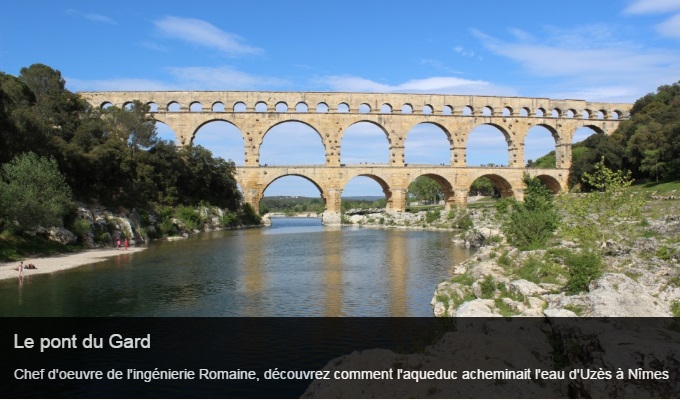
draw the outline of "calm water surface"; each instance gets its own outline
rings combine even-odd
[[[17,280],[0,281],[0,316],[369,316],[432,316],[430,301],[437,284],[451,275],[451,266],[469,257],[471,251],[452,245],[450,232],[405,231],[322,226],[319,219],[303,218],[276,218],[270,228],[204,233],[182,241],[153,243],[147,251],[131,254],[124,253],[108,261],[57,273],[33,276],[20,285]]]

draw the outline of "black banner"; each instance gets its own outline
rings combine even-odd
[[[569,318],[461,319],[409,318],[2,318],[0,387],[2,398],[295,398],[300,397],[341,398],[491,398],[558,398],[565,397],[634,398],[680,398],[680,320],[672,318]]]

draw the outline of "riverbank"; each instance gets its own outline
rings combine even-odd
[[[555,316],[576,317],[659,317],[680,316],[680,201],[651,199],[646,202],[641,221],[635,223],[627,222],[611,226],[626,234],[604,241],[597,253],[601,259],[597,267],[601,272],[588,282],[585,290],[569,291],[566,284],[585,266],[593,263],[575,243],[557,238],[546,248],[538,250],[521,250],[508,244],[503,238],[497,221],[491,214],[473,214],[473,228],[453,241],[481,248],[470,259],[453,267],[452,277],[438,285],[431,301],[435,317],[501,317],[518,316],[551,317]]]
[[[132,247],[127,250],[109,249],[101,249],[87,250],[82,252],[46,257],[28,258],[24,260],[24,265],[29,263],[35,265],[37,269],[24,269],[24,276],[27,277],[34,275],[47,274],[74,268],[84,265],[100,262],[118,255],[135,253],[148,249],[145,247]],[[14,269],[19,265],[19,262],[6,262],[0,264],[0,280],[11,279],[18,279],[18,271]]]

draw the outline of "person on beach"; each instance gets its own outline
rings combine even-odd
[[[120,238],[117,238],[116,244],[116,248],[119,249],[120,249],[121,243]]]
[[[127,238],[125,238],[124,241],[124,246],[125,250],[128,250],[129,243]]]
[[[19,275],[19,279],[23,279],[23,270],[24,268],[23,261],[21,261],[20,264],[17,269],[18,269]]]

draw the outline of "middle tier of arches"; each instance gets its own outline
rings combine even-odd
[[[380,129],[387,140],[390,166],[405,166],[405,142],[410,131],[418,125],[434,125],[444,133],[450,150],[450,166],[463,167],[467,165],[466,150],[470,133],[478,127],[486,125],[492,126],[502,133],[507,144],[508,158],[507,165],[511,167],[524,167],[524,141],[530,129],[537,126],[545,128],[553,136],[556,153],[556,168],[569,168],[571,160],[571,142],[574,134],[579,128],[588,127],[597,132],[610,133],[618,125],[613,121],[563,120],[530,118],[486,117],[473,117],[419,116],[403,115],[397,116],[349,114],[328,116],[315,114],[255,114],[233,113],[219,116],[214,113],[154,113],[155,119],[168,125],[174,132],[178,145],[187,145],[191,143],[201,127],[215,121],[224,121],[235,126],[240,131],[244,145],[245,166],[260,166],[260,151],[265,138],[272,129],[287,122],[296,122],[306,125],[319,135],[324,148],[325,166],[340,166],[343,134],[352,126],[359,123],[369,123]]]

